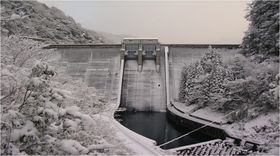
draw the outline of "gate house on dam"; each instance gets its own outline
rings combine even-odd
[[[132,39],[127,38],[122,41],[121,55],[121,59],[130,60],[137,60],[137,62],[139,69],[137,70],[142,71],[143,64],[143,60],[154,60],[157,68],[157,72],[159,70],[160,62],[160,44],[158,41],[158,39]]]
[[[119,94],[121,95],[120,100],[121,107],[125,107],[129,110],[140,111],[165,111],[168,97],[170,97],[170,101],[177,99],[178,95],[180,77],[182,68],[185,64],[189,64],[199,59],[208,49],[209,45],[203,44],[162,44],[156,39],[134,38],[125,38],[121,44],[99,44],[77,45],[51,45],[47,48],[56,48],[56,51],[59,56],[59,61],[65,69],[68,74],[75,78],[84,80],[89,87],[95,87],[99,92],[104,93],[107,100],[115,100]],[[235,54],[239,47],[239,45],[210,45],[223,55],[221,57],[227,57]],[[165,53],[168,53],[167,58],[165,58]],[[168,91],[171,95],[166,95]],[[120,81],[122,85],[120,86]]]

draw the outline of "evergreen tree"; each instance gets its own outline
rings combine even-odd
[[[217,53],[215,49],[212,49],[211,45],[208,50],[208,52],[206,52],[202,58],[201,57],[200,63],[205,73],[212,73],[210,72],[218,66],[221,66],[222,64],[222,60],[220,54]]]
[[[190,65],[183,68],[181,81],[180,85],[179,100],[187,105],[194,104],[199,104],[201,108],[207,104],[212,99],[216,97],[216,94],[220,93],[222,89],[222,85],[226,76],[226,70],[222,63],[220,54],[218,54],[215,50],[210,47],[208,52],[204,54],[200,61]]]
[[[243,39],[242,47],[243,49],[243,54],[251,56],[249,55],[261,54],[265,56],[270,55],[279,55],[279,1],[277,0],[273,1],[255,0],[254,0],[250,6],[249,4],[250,10],[246,17],[250,22],[250,26]]]
[[[228,75],[228,79],[231,81],[233,81],[237,79],[245,79],[245,71],[243,66],[241,62],[239,57],[234,57],[233,64],[230,64],[228,68],[229,73]]]
[[[191,90],[193,89],[194,85],[194,79],[198,77],[201,74],[202,70],[202,69],[198,62],[195,63],[188,66],[183,67],[182,73],[181,76],[180,86],[179,89],[180,89],[179,94],[179,101],[184,102],[187,100],[187,96],[189,95]]]

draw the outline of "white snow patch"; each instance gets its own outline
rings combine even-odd
[[[57,144],[57,146],[59,146],[61,150],[62,150],[70,154],[76,155],[81,154],[86,154],[90,151],[85,147],[80,144],[80,143],[75,140],[67,140],[66,139],[59,141]]]
[[[13,129],[11,133],[11,140],[13,141],[17,141],[20,137],[25,136],[34,136],[34,137],[38,135],[38,131],[37,130],[34,126],[34,125],[31,121],[27,120],[29,121],[26,121],[26,123],[23,128],[19,129]]]
[[[106,149],[114,147],[113,145],[106,143],[108,144],[102,144],[92,145],[88,146],[88,149],[89,151],[94,150],[102,149]]]
[[[66,114],[66,110],[62,108],[60,108],[59,111],[58,111],[60,116],[62,116]]]
[[[80,112],[79,113],[80,107],[74,106],[69,106],[71,107],[66,107],[65,109],[66,113],[67,113],[74,116],[75,117],[80,118],[81,120],[82,125],[83,125],[85,130],[91,129],[92,125],[93,127],[95,123],[92,117],[86,114],[84,114]]]
[[[21,18],[21,16],[17,14],[13,14],[10,16],[10,20],[15,20]]]
[[[205,119],[212,121],[218,122],[221,123],[226,123],[226,119],[224,119],[225,114],[217,112],[212,111],[211,109],[206,107],[207,108],[200,109],[190,114],[193,116]]]
[[[256,126],[262,126],[267,125],[269,124],[269,120],[278,121],[279,123],[279,114],[277,113],[269,113],[271,114],[263,115],[262,115],[258,117],[257,118],[250,121],[245,124],[244,128],[248,130],[249,130]]]
[[[62,93],[66,95],[71,96],[72,95],[72,91],[63,89],[55,88],[53,89],[56,91]]]
[[[7,69],[2,69],[1,71],[1,75],[4,76],[12,76],[13,74]]]
[[[31,82],[33,86],[34,84],[34,87],[39,87],[39,86],[42,82],[39,77],[35,77],[31,78]]]
[[[71,131],[77,131],[79,127],[80,120],[76,119],[75,121],[68,119],[66,119],[64,123],[67,128]]]
[[[178,102],[172,101],[172,104],[174,104],[176,108],[177,108],[182,111],[188,114],[190,112],[195,108],[198,106],[196,105],[185,105],[184,103],[180,103]]]
[[[70,114],[74,116],[80,116],[79,110],[80,112],[80,107],[74,106],[70,106],[65,108],[66,113]]]

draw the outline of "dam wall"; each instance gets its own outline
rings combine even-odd
[[[155,60],[143,60],[142,70],[139,72],[139,64],[137,64],[137,60],[124,60],[123,79],[119,80],[120,74],[121,51],[122,45],[118,44],[103,45],[99,45],[51,45],[47,48],[56,48],[56,51],[59,56],[58,62],[62,65],[66,72],[68,74],[74,78],[83,80],[89,87],[95,87],[99,93],[103,93],[108,100],[117,98],[119,90],[118,85],[120,80],[122,81],[121,98],[120,106],[124,107],[130,111],[166,111],[166,102],[165,62],[164,49],[168,46],[169,78],[169,84],[170,100],[173,101],[178,98],[179,90],[179,85],[181,77],[181,71],[184,66],[198,61],[203,54],[208,51],[208,45],[175,44],[161,44],[159,61],[160,67],[157,71]],[[238,45],[210,45],[218,51],[222,56],[222,58],[226,59],[231,57],[239,51]]]
[[[66,73],[76,79],[79,79],[85,82],[87,86],[96,88],[99,93],[104,94],[106,99],[117,98],[118,86],[119,79],[120,57],[119,53],[120,45],[113,45],[111,46],[100,46],[96,47],[86,46],[63,46],[55,47],[59,57],[58,60],[61,66],[65,69]]]

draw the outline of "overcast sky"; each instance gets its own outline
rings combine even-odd
[[[117,34],[125,34],[140,37],[156,37],[163,43],[241,43],[242,38],[248,27],[248,23],[245,18],[247,5],[250,1],[224,0],[216,1],[212,0],[196,1],[198,0],[188,1],[105,1],[42,1],[49,6],[54,6],[64,11],[67,15],[71,16],[84,27],[89,29]]]

